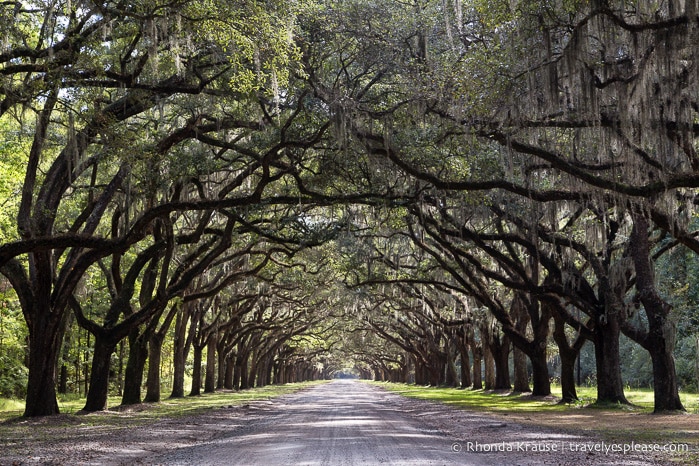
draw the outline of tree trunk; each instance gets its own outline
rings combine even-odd
[[[651,313],[649,317],[649,333],[647,350],[650,352],[653,369],[654,391],[654,413],[660,413],[670,411],[685,411],[684,407],[679,396],[674,356],[673,355],[675,332],[674,325],[661,315]]]
[[[430,382],[428,380],[427,371],[425,365],[422,360],[418,356],[414,356],[415,368],[415,385],[426,385]]]
[[[173,385],[170,398],[180,398],[184,396],[184,390],[185,368],[188,350],[186,331],[189,318],[189,314],[183,311],[177,315],[176,319],[175,330],[173,345]]]
[[[515,345],[513,345],[514,383],[514,391],[522,393],[531,392],[529,385],[529,377],[527,365],[527,354]],[[526,336],[528,327],[530,323],[535,327],[531,317],[527,310],[526,299],[528,296],[522,293],[516,293],[513,298],[510,309],[510,314],[513,318],[515,323],[515,330],[522,336]],[[539,268],[532,258],[530,261],[530,268],[533,274]],[[533,335],[536,337],[537,333],[533,327]],[[532,307],[535,304],[531,303]]]
[[[471,348],[473,356],[473,373],[472,384],[474,390],[479,390],[483,388],[481,365],[482,365],[482,346],[479,346],[472,335],[470,339]]]
[[[527,355],[515,346],[513,346],[514,383],[513,389],[515,392],[526,393],[531,392],[531,389],[529,385],[529,377],[527,365]]]
[[[240,389],[242,390],[250,388],[249,384],[248,373],[248,361],[249,357],[246,353],[245,356],[241,358],[240,369],[239,368],[240,380]]]
[[[562,403],[569,403],[578,400],[575,379],[575,364],[577,360],[578,353],[560,353],[561,361],[561,371],[560,378],[562,393]]]
[[[620,329],[619,318],[615,311],[609,311],[603,322],[598,322],[595,328],[595,347],[597,382],[597,403],[616,403],[629,404],[624,394],[620,365],[619,343]]]
[[[55,390],[56,382],[55,373],[61,346],[62,337],[56,330],[58,324],[49,312],[43,313],[36,312],[35,317],[37,321],[30,329],[27,395],[24,416],[29,417],[58,414],[59,410]]]
[[[217,352],[217,372],[216,389],[221,389],[225,388],[225,378],[227,365],[226,362],[227,359],[226,354],[226,346],[223,342],[226,340],[223,337],[217,345],[216,354]]]
[[[209,338],[207,345],[206,371],[205,374],[205,384],[204,393],[211,393],[215,392],[216,364],[216,342],[217,344],[216,334],[212,334]]]
[[[565,330],[565,321],[557,312],[553,312],[554,317],[555,327],[553,334],[554,339],[557,344],[561,361],[561,369],[560,378],[562,393],[562,398],[561,402],[568,403],[578,400],[575,381],[575,366],[583,341],[582,336],[578,335],[575,345],[569,345]]]
[[[160,375],[163,338],[157,334],[150,335],[148,346],[148,358],[147,389],[146,395],[144,399],[145,402],[159,402],[161,395],[160,388],[161,382]]]
[[[471,378],[471,371],[468,351],[468,347],[463,343],[460,347],[461,373],[461,388],[466,388],[472,385]]]
[[[496,383],[495,364],[493,355],[490,349],[490,345],[486,342],[482,342],[483,355],[485,378],[485,390],[491,390],[495,388]]]
[[[286,383],[286,363],[282,362],[279,362],[274,375],[274,384],[277,385]]]
[[[61,366],[59,378],[58,393],[65,394],[67,393],[67,379],[68,375],[67,366],[66,364],[62,364]]]
[[[502,335],[491,347],[493,354],[493,359],[495,366],[495,384],[494,388],[497,390],[507,390],[511,389],[509,370],[509,364],[510,340],[506,335]]]
[[[547,396],[551,395],[550,379],[548,369],[547,363],[546,346],[542,344],[536,346],[536,350],[529,356],[532,367],[532,396]]]
[[[450,354],[448,354],[447,358],[447,370],[445,382],[447,386],[452,387],[456,387],[459,385],[458,378],[457,370],[454,357]]]
[[[108,396],[110,363],[111,355],[114,352],[117,342],[97,336],[96,335],[91,369],[90,384],[85,405],[83,411],[89,412],[100,411],[106,409]]]
[[[144,336],[140,334],[138,328],[131,330],[128,337],[129,343],[129,349],[127,363],[125,373],[124,387],[121,404],[128,405],[141,403],[141,392],[144,369],[147,357],[147,342]]]
[[[229,389],[233,389],[234,387],[233,374],[234,376],[234,358],[230,353],[225,360],[224,387],[224,388]]]
[[[648,331],[644,347],[650,354],[653,366],[654,392],[654,412],[677,411],[685,411],[679,396],[675,364],[673,353],[675,342],[675,327],[673,323],[668,317],[672,307],[662,299],[656,288],[653,268],[650,258],[650,245],[648,239],[648,221],[643,215],[636,213],[634,217],[634,225],[630,239],[630,249],[636,274],[637,299],[642,303],[648,320]]]
[[[443,358],[436,354],[428,354],[429,360],[426,366],[429,376],[429,385],[436,387],[441,385],[444,378],[444,372],[445,366]]]
[[[258,351],[254,350],[249,360],[249,366],[246,370],[247,378],[246,388],[254,388],[255,384],[257,369],[257,355]]]
[[[125,347],[123,339],[118,344],[119,349],[118,356],[117,384],[117,396],[123,396],[124,384],[124,356],[125,350],[124,352]]]
[[[241,381],[241,369],[242,361],[241,361],[239,356],[236,356],[236,360],[233,369],[233,389],[237,390],[240,389]]]
[[[271,383],[273,364],[273,356],[268,355],[264,359],[263,364],[259,372],[258,382],[258,386],[261,387],[270,385]]]
[[[409,353],[405,353],[403,357],[405,363],[403,366],[403,372],[401,376],[401,383],[411,383],[411,369],[412,359]]]
[[[194,345],[193,350],[193,362],[192,383],[191,390],[189,396],[199,396],[201,393],[201,380],[202,376],[201,372],[203,347],[199,345]]]

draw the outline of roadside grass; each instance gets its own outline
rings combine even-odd
[[[596,387],[578,387],[579,402],[561,405],[556,395],[561,393],[559,386],[552,386],[553,397],[533,397],[528,394],[514,393],[507,391],[492,391],[420,386],[379,382],[369,382],[403,396],[443,403],[457,408],[492,414],[508,421],[573,432],[612,443],[679,444],[688,444],[692,451],[671,456],[670,461],[686,464],[695,464],[687,461],[699,458],[699,394],[684,393],[680,395],[688,414],[653,414],[653,391],[649,389],[626,389],[625,394],[632,405],[600,405],[595,403]]]
[[[5,413],[10,413],[10,415],[16,415],[13,413],[22,413],[24,409],[24,402],[16,399],[0,398],[0,421],[5,420]]]
[[[596,387],[577,387],[579,401],[568,404],[559,403],[560,386],[552,385],[552,397],[534,397],[527,393],[517,393],[509,391],[493,391],[424,386],[395,383],[371,382],[403,396],[440,402],[457,407],[489,412],[522,413],[549,412],[567,412],[584,408],[610,410],[630,411],[640,413],[651,413],[653,409],[653,399],[654,395],[652,389],[626,389],[625,394],[631,405],[599,405],[595,403],[596,395]],[[685,407],[689,413],[697,414],[699,410],[699,394],[681,393],[680,396]]]
[[[44,421],[52,426],[60,426],[61,424],[74,425],[78,423],[82,425],[107,425],[114,427],[141,425],[162,419],[197,414],[210,409],[243,405],[250,402],[267,400],[326,382],[317,381],[280,385],[275,385],[239,391],[227,390],[174,399],[167,398],[157,403],[145,403],[127,406],[119,406],[120,397],[109,397],[107,410],[84,415],[81,411],[86,399],[74,395],[60,398],[58,403],[61,415],[44,417]],[[16,428],[18,424],[42,424],[41,420],[23,418],[24,401],[0,399],[0,438],[3,437],[4,430]]]

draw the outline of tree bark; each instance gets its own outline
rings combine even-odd
[[[509,338],[505,335],[500,335],[499,338],[494,338],[491,346],[491,350],[493,355],[493,359],[495,366],[495,390],[507,390],[511,389],[509,370],[509,354],[511,344]]]
[[[206,361],[205,382],[204,393],[211,393],[215,392],[216,384],[215,386],[216,370],[216,345],[217,341],[216,336],[218,335],[214,332],[209,338],[207,344],[207,356]]]
[[[527,366],[527,358],[526,354],[516,347],[513,347],[514,380],[514,385],[513,389],[515,392],[526,393],[531,392],[531,389],[529,385],[529,376]]]
[[[562,403],[569,403],[578,400],[575,379],[575,365],[584,340],[582,336],[578,335],[576,342],[572,345],[569,344],[568,339],[565,333],[565,320],[556,312],[553,313],[555,325],[553,334],[554,340],[557,344],[561,361],[561,370],[560,379],[562,391]]]
[[[250,388],[248,376],[248,363],[249,357],[247,351],[241,358],[239,369],[240,381],[240,389],[242,390]]]
[[[233,379],[234,371],[234,355],[228,354],[225,360],[225,364],[224,381],[223,388],[228,389],[233,389],[234,387]]]
[[[461,388],[466,388],[472,385],[471,376],[471,371],[468,350],[468,348],[464,342],[460,347],[461,373]]]
[[[595,328],[595,347],[597,382],[597,403],[617,403],[628,404],[624,392],[620,366],[619,341],[620,327],[618,311],[610,310],[605,316],[601,316]]]
[[[170,398],[179,398],[184,397],[185,364],[193,336],[194,328],[191,328],[187,337],[187,324],[191,315],[189,306],[183,306],[183,312],[178,314],[176,318],[175,331],[173,345],[173,385]]]
[[[528,356],[532,365],[532,396],[549,396],[551,392],[550,380],[547,362],[546,344],[542,342],[538,344],[534,351]]]
[[[415,385],[426,385],[429,383],[429,379],[427,375],[427,370],[424,363],[422,361],[418,356],[414,356],[415,376]]]
[[[481,365],[482,365],[482,342],[480,346],[471,335],[470,339],[469,339],[473,356],[473,373],[472,384],[474,390],[479,390],[483,388]]]
[[[562,392],[562,397],[561,402],[568,403],[578,400],[575,379],[575,364],[577,360],[578,353],[559,353],[561,360],[561,369],[560,380]]]
[[[203,347],[199,345],[193,345],[193,364],[192,383],[191,390],[189,396],[199,396],[201,393],[202,365]]]
[[[225,388],[225,380],[227,365],[226,363],[227,357],[225,338],[221,338],[217,345],[216,351],[217,357],[217,372],[216,389],[221,389]]]
[[[447,369],[445,381],[446,386],[451,387],[456,387],[460,384],[457,375],[457,370],[455,362],[455,358],[454,355],[448,353],[447,358],[447,365],[446,369]]]
[[[121,404],[128,405],[141,403],[141,391],[143,379],[143,374],[147,356],[147,343],[145,339],[139,332],[138,328],[131,330],[128,337],[129,343],[129,349],[127,363],[125,373],[124,389]]]
[[[91,369],[90,384],[85,405],[82,411],[91,412],[106,410],[107,405],[111,354],[115,351],[115,347],[118,342],[96,335]]]
[[[160,371],[162,351],[162,347],[164,339],[160,334],[152,334],[149,339],[148,346],[148,367],[147,380],[146,384],[147,388],[146,394],[144,400],[146,402],[159,402],[161,395],[160,387],[161,383],[160,375]]]
[[[514,392],[526,393],[531,392],[529,385],[529,377],[527,365],[527,354],[515,345],[513,346],[514,382]],[[519,293],[515,295],[511,304],[510,313],[515,322],[515,329],[523,336],[527,334],[527,329],[528,325],[532,320],[527,312],[524,301]]]
[[[29,417],[58,414],[59,410],[55,390],[56,382],[55,373],[61,345],[62,336],[59,337],[52,314],[48,312],[42,313],[37,312],[35,318],[35,324],[30,327],[30,334],[27,394],[24,416]]]
[[[493,355],[491,351],[490,346],[486,341],[482,341],[483,354],[485,383],[483,387],[487,390],[491,390],[495,389],[496,383],[495,364]]]
[[[650,259],[650,245],[648,239],[648,221],[643,215],[636,213],[634,217],[634,225],[630,239],[630,250],[636,274],[637,299],[642,303],[648,320],[648,330],[643,341],[638,341],[650,354],[653,367],[654,391],[654,412],[658,413],[668,411],[685,411],[679,396],[675,364],[673,353],[675,342],[675,326],[668,317],[672,307],[662,299],[656,288],[653,269]]]
[[[249,365],[245,372],[247,376],[246,388],[253,388],[255,385],[257,370],[258,356],[258,352],[256,348],[254,348],[248,360]]]

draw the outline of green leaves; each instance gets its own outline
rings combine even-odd
[[[241,4],[219,0],[189,1],[182,15],[194,19],[195,28],[192,32],[197,40],[209,42],[218,48],[218,52],[230,67],[231,71],[228,86],[233,90],[245,93],[264,89],[269,96],[278,97],[280,89],[286,86],[291,70],[300,57],[300,52],[294,41],[296,17],[310,6],[309,2],[254,1]]]
[[[11,241],[17,238],[16,221],[17,209],[18,209],[25,169],[30,145],[28,140],[21,134],[21,130],[17,122],[7,117],[0,118],[0,244]]]

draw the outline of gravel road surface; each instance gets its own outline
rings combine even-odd
[[[386,402],[390,395],[365,384],[351,381],[335,381],[275,402],[252,404],[249,410],[267,413],[244,428],[206,444],[183,449],[152,459],[156,462],[174,465],[228,465],[233,464],[286,465],[332,465],[383,464],[410,465],[451,464],[466,458],[452,452],[452,441],[405,414],[394,404]]]
[[[203,444],[182,448],[144,460],[149,464],[186,465],[352,465],[360,464],[383,465],[536,465],[545,464],[598,465],[607,464],[644,465],[657,464],[647,459],[585,451],[571,451],[570,445],[583,445],[588,440],[571,434],[540,431],[531,427],[504,423],[489,416],[455,411],[444,406],[406,399],[370,385],[355,381],[340,380],[268,402],[250,404],[247,419],[238,419],[234,428]]]
[[[57,422],[48,436],[39,428],[36,434],[0,439],[0,465],[195,465],[450,465],[615,465],[638,466],[668,464],[669,457],[656,454],[622,454],[612,451],[609,445],[578,430],[548,429],[513,422],[506,416],[497,416],[455,409],[443,404],[401,397],[378,386],[355,381],[339,380],[268,400],[209,410],[201,414],[162,419],[151,424],[131,427],[99,428],[83,424],[79,416],[65,415],[47,418],[45,422]],[[40,419],[23,422],[33,422],[43,425],[44,420]]]

